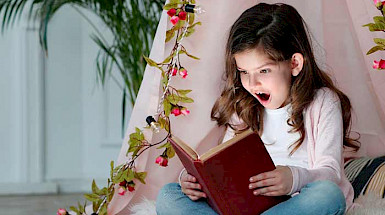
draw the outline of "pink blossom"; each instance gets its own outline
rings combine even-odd
[[[385,5],[385,0],[373,0],[374,4],[377,5],[378,3],[382,3],[382,5]]]
[[[187,70],[183,68],[183,69],[180,70],[179,73],[182,77],[182,78],[186,78],[187,74],[188,76]]]
[[[135,184],[129,184],[128,186],[128,190],[131,192],[135,191]]]
[[[176,25],[178,23],[179,19],[179,17],[177,16],[173,16],[173,18],[172,16],[170,20],[173,25]]]
[[[61,208],[59,208],[57,212],[57,215],[66,215],[67,213],[67,211],[65,209]]]
[[[159,164],[161,166],[166,167],[168,163],[168,159],[162,156],[158,156],[156,159],[156,162],[155,163]]]
[[[177,68],[174,68],[172,72],[172,76],[175,76],[176,75],[178,71]]]
[[[382,59],[379,61],[374,60],[373,64],[373,68],[376,69],[385,69],[385,60]]]
[[[187,13],[184,11],[180,11],[182,12],[179,12],[178,16],[180,20],[186,20]]]
[[[120,195],[124,195],[126,191],[126,189],[124,187],[120,186],[118,190],[118,194]]]
[[[187,115],[191,112],[186,108],[182,108],[181,112],[183,115]]]
[[[176,13],[176,9],[172,8],[166,13],[171,17],[173,17]]]
[[[181,114],[181,110],[177,107],[174,107],[171,111],[171,113],[175,115],[176,116],[180,115]]]

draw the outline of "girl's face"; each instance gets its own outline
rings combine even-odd
[[[240,73],[241,80],[243,87],[257,99],[265,108],[272,109],[280,108],[289,103],[290,88],[292,75],[290,61],[277,62],[270,59],[268,55],[256,49],[252,49],[234,55],[237,67]]]

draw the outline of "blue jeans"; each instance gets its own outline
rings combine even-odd
[[[346,207],[345,197],[339,187],[334,183],[330,181],[317,181],[308,184],[302,188],[299,194],[269,209],[262,214],[264,215],[299,214],[326,215],[343,215]],[[166,185],[159,191],[156,203],[156,210],[158,215],[217,215],[217,213],[208,205],[206,200],[202,198],[196,201],[193,201],[181,191],[181,186],[177,183],[171,183]]]

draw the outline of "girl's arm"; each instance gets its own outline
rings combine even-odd
[[[343,126],[341,106],[338,97],[330,90],[324,90],[320,97],[317,98],[312,106],[305,115],[305,125],[306,135],[308,135],[308,155],[309,169],[293,166],[289,166],[293,176],[293,185],[289,194],[292,194],[298,191],[304,186],[309,183],[318,180],[329,180],[337,184],[339,184],[341,177],[343,154]]]

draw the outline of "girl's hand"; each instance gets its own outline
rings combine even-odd
[[[195,177],[191,175],[186,172],[186,173],[182,175],[181,180],[181,187],[182,192],[186,194],[191,200],[195,201],[201,198],[201,197],[206,198],[206,194],[205,193],[201,191],[201,186],[197,181]]]
[[[269,172],[265,172],[252,177],[250,179],[249,189],[256,189],[253,191],[254,195],[277,196],[285,195],[289,193],[291,189],[293,180],[291,171],[289,167],[285,166],[279,166],[274,170]]]

